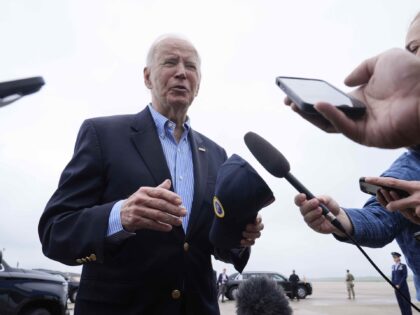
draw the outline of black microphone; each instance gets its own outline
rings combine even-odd
[[[273,145],[257,134],[249,131],[244,137],[245,142],[248,148],[261,165],[270,173],[274,176],[280,178],[284,178],[298,191],[305,194],[308,200],[316,197],[296,178],[290,173],[290,165],[286,158]],[[346,233],[343,226],[324,204],[320,203],[320,206],[322,210],[322,214],[338,229],[342,232]]]
[[[292,310],[282,287],[273,280],[271,280],[266,277],[254,277],[243,282],[239,287],[238,293],[236,295],[237,311],[237,315],[292,315]]]
[[[0,82],[0,107],[7,105],[19,99],[24,96],[34,93],[40,90],[45,83],[44,79],[41,77],[33,77],[24,79],[17,80],[4,82]]]

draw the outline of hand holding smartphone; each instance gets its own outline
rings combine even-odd
[[[389,191],[393,191],[401,198],[405,198],[409,196],[409,193],[403,190],[390,187],[381,185],[381,186],[365,182],[365,177],[361,177],[359,180],[359,184],[361,191],[371,195],[376,196],[377,193],[379,189],[383,189],[389,192]]]
[[[335,106],[344,112],[348,117],[355,119],[361,117],[365,112],[365,105],[358,100],[351,97],[325,81],[317,79],[280,76],[276,78],[276,83],[281,90],[298,106],[300,110],[308,114],[320,115],[313,106],[319,102],[326,102]]]

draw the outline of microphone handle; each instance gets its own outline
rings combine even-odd
[[[298,191],[305,194],[308,200],[315,198],[315,197],[300,181],[289,172],[285,175],[285,179]],[[337,219],[335,215],[329,210],[327,206],[320,202],[320,206],[322,210],[322,213],[327,220],[330,221],[332,225],[333,225],[342,232],[346,233],[343,226],[341,224]]]

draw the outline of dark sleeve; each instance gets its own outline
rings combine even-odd
[[[104,246],[110,211],[115,202],[101,204],[101,198],[104,189],[103,166],[99,141],[93,123],[88,120],[82,124],[77,138],[73,157],[62,173],[57,189],[47,204],[39,222],[38,231],[42,246],[43,253],[48,257],[68,265],[75,265],[80,264],[80,258],[93,257],[96,262],[102,262],[104,255]]]
[[[402,265],[402,275],[400,279],[399,286],[401,286],[405,281],[406,283],[407,277],[407,269],[406,265]]]

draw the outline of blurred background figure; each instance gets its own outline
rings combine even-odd
[[[354,282],[354,276],[349,272],[351,271],[347,270],[346,277],[345,282],[346,280],[346,286],[348,294],[348,299],[352,299],[351,298],[355,299]]]
[[[293,301],[295,297],[299,302],[298,288],[298,284],[300,280],[299,276],[295,273],[295,270],[293,270],[291,276],[290,274],[289,280],[291,284],[291,300]]]
[[[222,302],[223,304],[226,292],[226,286],[228,278],[227,274],[226,273],[226,268],[224,268],[222,273],[219,276],[217,281],[218,293],[217,300],[219,300],[221,294],[222,298]]]
[[[237,305],[237,315],[290,315],[294,313],[291,308],[282,287],[278,286],[276,282],[265,277],[254,277],[242,283],[239,287],[238,293],[236,297]]]
[[[393,258],[395,263],[392,267],[392,281],[395,286],[400,289],[401,293],[410,300],[410,294],[407,282],[407,269],[406,265],[401,263],[401,254],[397,252],[392,252],[391,254]],[[395,293],[402,315],[411,315],[412,313],[411,307],[407,301],[406,302],[396,290]]]

